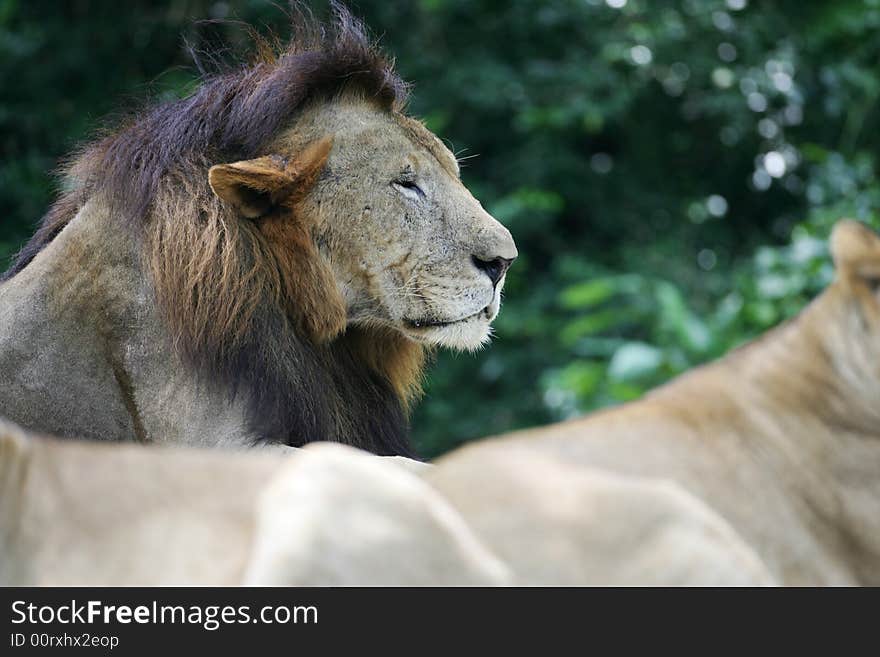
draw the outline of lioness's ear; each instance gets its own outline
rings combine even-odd
[[[231,163],[212,166],[209,171],[209,184],[216,195],[225,202],[233,206],[246,218],[254,219],[263,216],[279,205],[292,205],[311,188],[321,171],[332,148],[333,139],[331,135],[311,143],[293,159],[275,155]]]
[[[872,288],[880,287],[880,235],[861,223],[850,219],[845,219],[838,222],[834,227],[831,238],[831,251],[838,273],[854,276],[865,281]]]

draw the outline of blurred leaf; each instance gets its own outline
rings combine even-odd
[[[571,309],[585,309],[605,301],[612,297],[616,290],[613,279],[601,278],[570,286],[560,293],[560,302],[563,307]]]
[[[624,345],[615,352],[608,367],[608,375],[613,382],[632,382],[656,374],[663,362],[663,355],[662,351],[650,345],[637,342],[632,342]]]

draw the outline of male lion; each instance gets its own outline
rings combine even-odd
[[[609,537],[662,538],[662,524],[653,533],[633,532],[634,518],[644,511],[620,497],[619,514],[606,513],[597,537],[592,520],[607,501],[574,496],[574,485],[587,486],[598,471],[631,480],[663,482],[668,490],[656,500],[659,509],[692,506],[694,496],[715,510],[753,548],[776,582],[787,584],[880,584],[880,237],[860,224],[846,220],[835,227],[830,247],[837,267],[835,282],[796,319],[714,363],[692,371],[638,401],[584,418],[488,440],[462,449],[438,461],[425,477],[455,506],[485,544],[529,582],[606,583],[610,575],[594,568],[598,546],[605,546],[604,555],[629,554],[629,546]],[[652,567],[664,569],[670,562],[659,557]]]
[[[381,454],[410,455],[406,409],[418,390],[425,350],[435,345],[472,350],[486,342],[498,310],[506,270],[518,253],[509,232],[488,214],[461,183],[456,158],[424,125],[402,114],[407,87],[346,10],[335,5],[334,23],[326,29],[306,19],[286,51],[276,57],[265,55],[255,64],[209,77],[193,95],[133,117],[126,126],[85,149],[68,168],[65,191],[0,283],[0,414],[28,428],[64,437],[216,445],[282,444],[296,447],[315,440],[341,441]]]

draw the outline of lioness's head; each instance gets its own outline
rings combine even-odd
[[[275,143],[267,157],[213,167],[210,173],[212,189],[225,201],[237,207],[244,217],[260,222],[286,212],[286,221],[304,223],[327,270],[325,302],[340,302],[343,323],[388,327],[420,343],[474,350],[489,339],[491,323],[498,314],[506,271],[518,253],[509,231],[485,211],[460,180],[457,160],[438,138],[417,121],[354,94],[345,94],[312,104]],[[293,261],[292,267],[311,266]]]
[[[853,220],[843,219],[836,224],[832,233],[830,246],[836,269],[837,276],[836,285],[852,302],[858,304],[858,315],[861,325],[875,335],[880,334],[880,235],[865,225]]]
[[[855,408],[855,397],[865,397],[865,408],[869,409],[875,422],[878,418],[877,385],[880,380],[880,236],[864,224],[851,220],[841,220],[835,226],[829,243],[836,270],[835,281],[814,305],[822,311],[810,315],[817,318],[815,332],[824,344],[824,352],[832,358],[838,378],[845,381],[850,410]]]

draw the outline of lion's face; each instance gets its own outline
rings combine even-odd
[[[330,129],[334,144],[321,176],[302,204],[302,212],[317,217],[316,236],[321,251],[330,262],[346,305],[349,323],[391,327],[418,342],[472,350],[489,340],[491,323],[498,314],[506,270],[518,253],[509,231],[488,214],[460,181],[455,157],[433,134],[412,119],[379,111],[367,103],[348,100],[322,106],[311,118],[307,115],[294,131],[302,136],[304,123],[311,121],[326,135]]]

